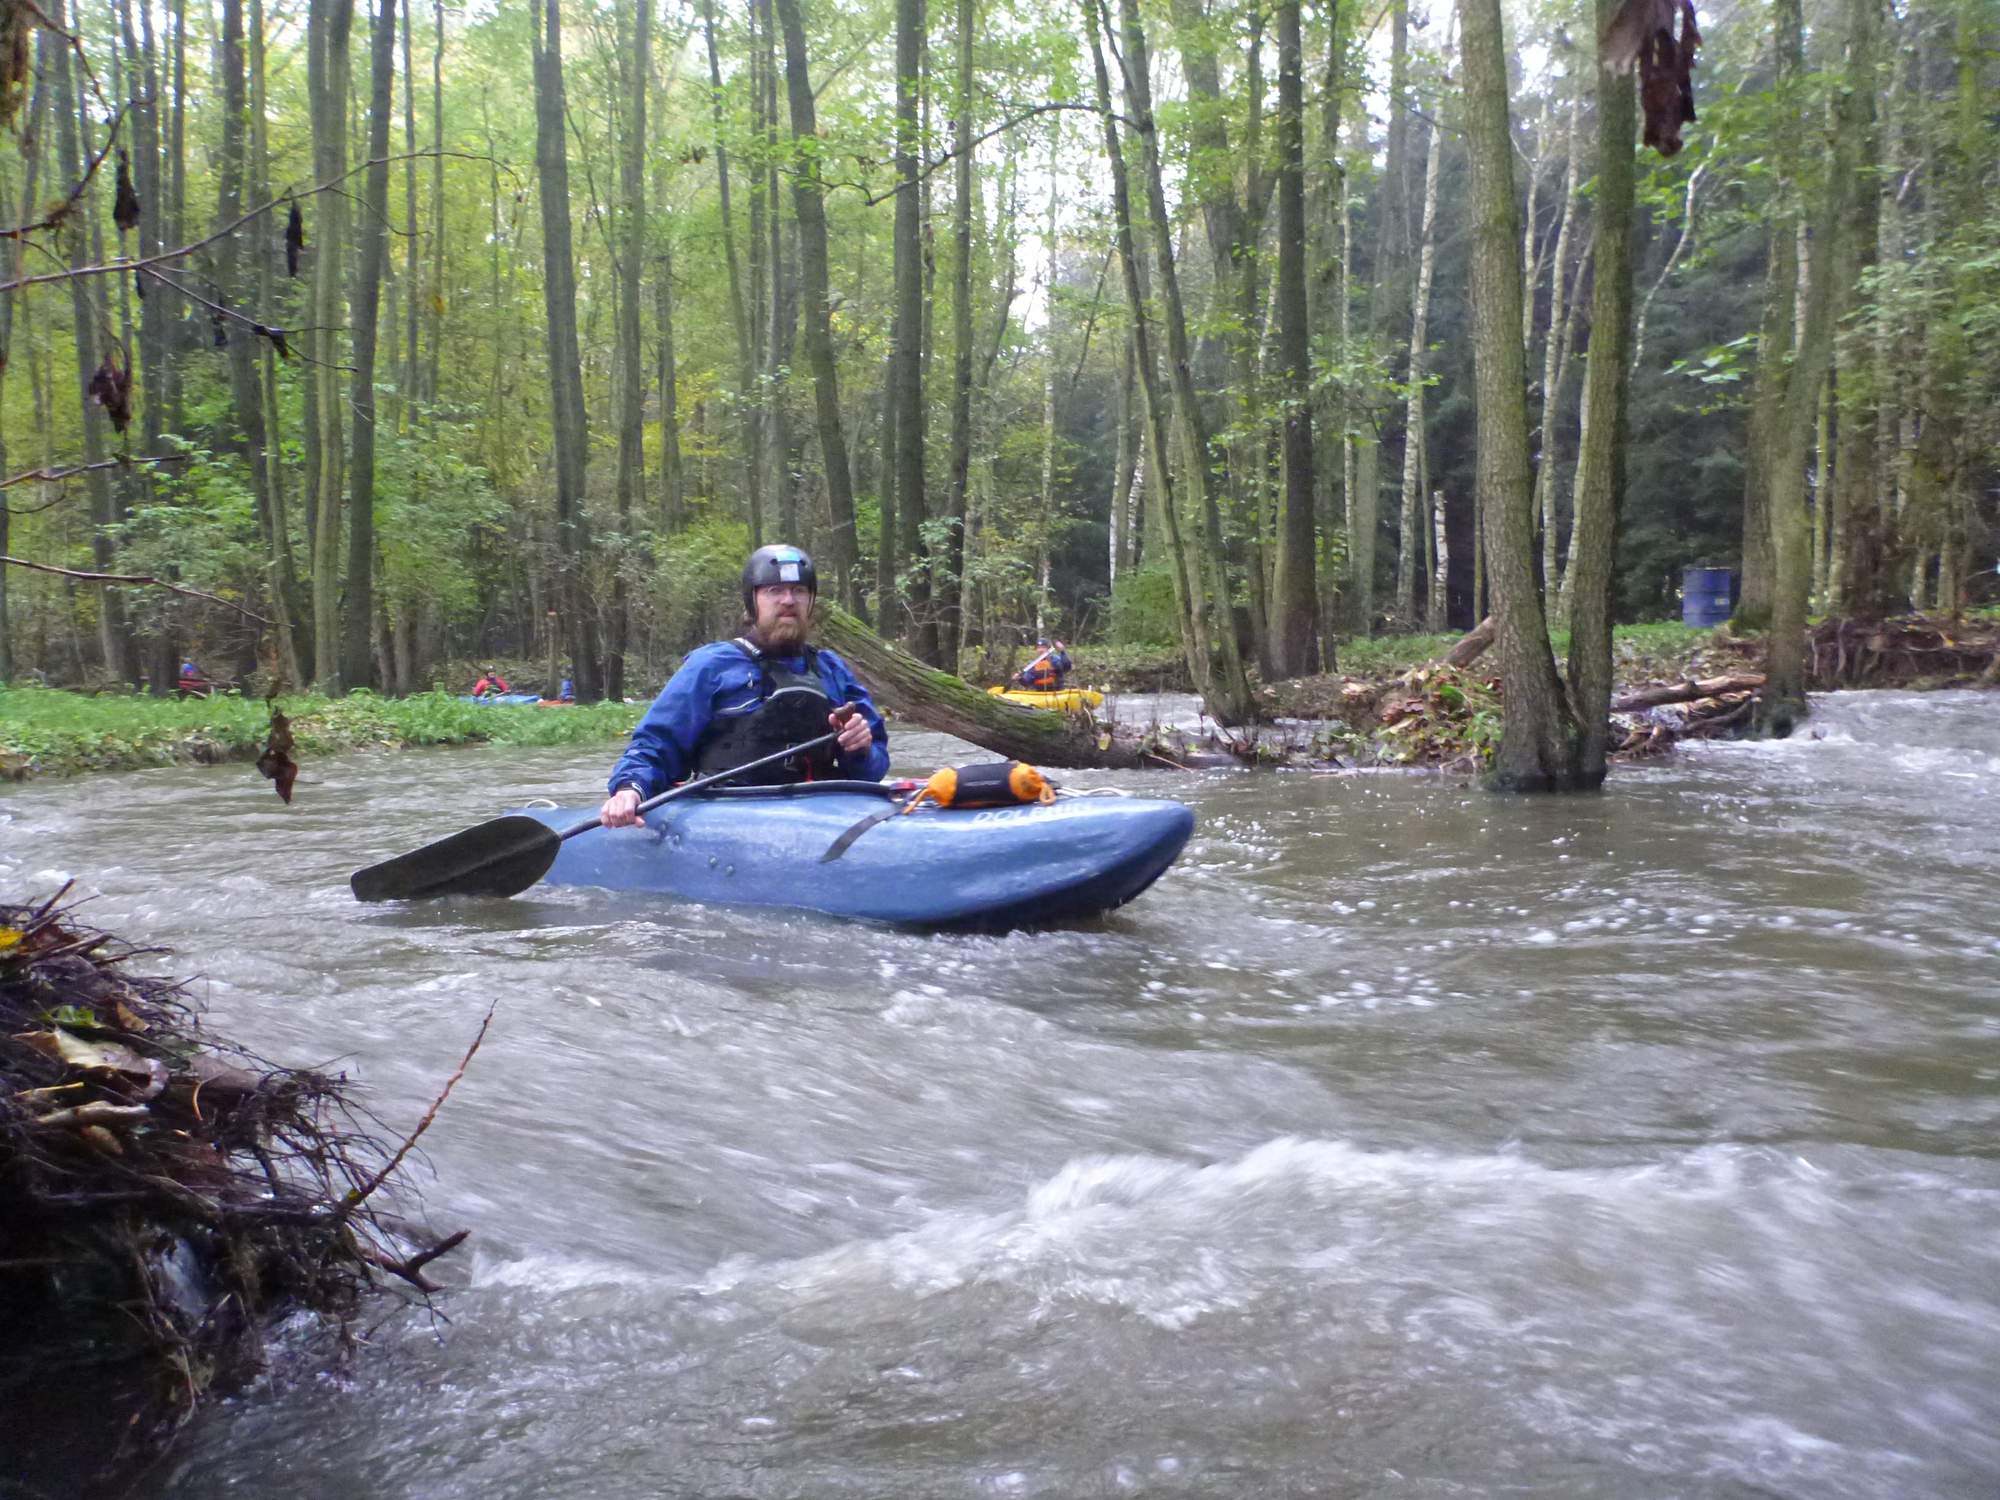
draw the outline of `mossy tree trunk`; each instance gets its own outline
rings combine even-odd
[[[814,607],[814,634],[818,642],[842,655],[881,705],[924,727],[966,740],[1002,756],[1048,767],[1132,768],[1152,762],[1137,743],[1115,739],[1088,717],[1031,709],[1007,702],[892,646],[825,596]]]

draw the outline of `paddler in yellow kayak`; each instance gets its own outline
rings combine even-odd
[[[1016,675],[1010,687],[1017,689],[1038,692],[1061,692],[1073,665],[1064,645],[1059,639],[1052,644],[1045,636],[1036,642],[1041,653]]]

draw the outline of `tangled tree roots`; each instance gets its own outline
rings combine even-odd
[[[1965,684],[1993,681],[2000,658],[2000,628],[1989,622],[1954,621],[1939,617],[1910,616],[1884,620],[1830,619],[1808,629],[1808,683],[1816,689]]]
[[[98,1415],[92,1465],[149,1452],[193,1413],[207,1391],[256,1370],[262,1355],[260,1331],[277,1315],[305,1310],[343,1347],[367,1296],[392,1272],[420,1299],[432,1290],[422,1266],[463,1239],[462,1233],[417,1253],[373,1199],[410,1147],[387,1154],[365,1128],[341,1078],[272,1066],[202,1034],[186,994],[176,983],[130,973],[131,960],[152,953],[71,921],[59,894],[36,908],[0,904],[0,1452],[48,1445],[35,1413]],[[105,1444],[104,1429],[115,1421],[120,1442]]]

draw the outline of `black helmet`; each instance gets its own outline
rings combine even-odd
[[[787,584],[801,584],[816,598],[817,588],[816,573],[811,556],[796,546],[775,544],[761,547],[750,555],[741,572],[741,586],[745,612],[755,615],[754,594],[757,588]]]

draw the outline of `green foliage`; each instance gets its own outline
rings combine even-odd
[[[682,654],[707,641],[735,634],[742,612],[740,580],[744,559],[751,550],[748,527],[733,520],[710,518],[681,533],[658,541],[655,553],[654,585],[659,635],[673,649]]]
[[[1165,566],[1149,566],[1121,575],[1113,589],[1110,603],[1108,637],[1116,645],[1176,646],[1180,638],[1171,572]]]
[[[270,726],[267,704],[235,695],[182,699],[135,695],[88,696],[32,687],[0,689],[0,776],[15,778],[180,764],[250,761],[260,753]],[[640,711],[623,703],[558,707],[480,705],[441,691],[388,700],[363,691],[339,700],[305,696],[282,698],[300,760],[351,750],[480,743],[539,746],[612,740],[630,733]]]

